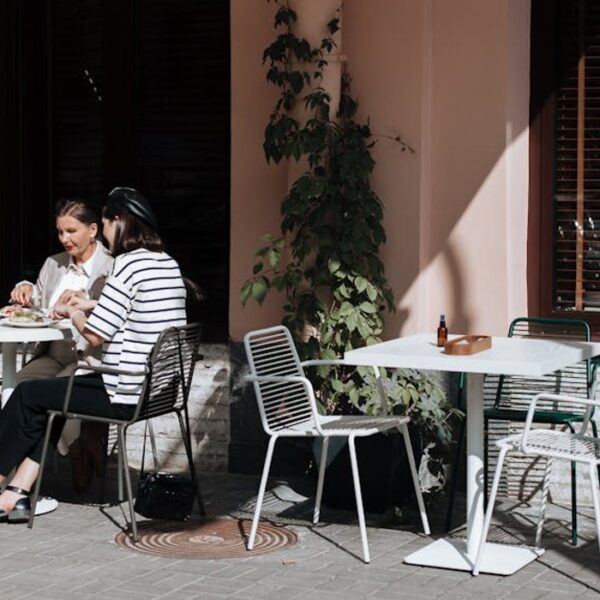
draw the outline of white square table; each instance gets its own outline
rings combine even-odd
[[[472,570],[483,526],[483,392],[484,374],[541,376],[600,354],[600,343],[571,342],[513,337],[493,337],[490,349],[471,355],[461,356],[444,354],[443,348],[437,347],[435,336],[428,334],[419,334],[380,343],[347,352],[344,357],[346,364],[395,368],[408,368],[467,373],[467,406],[466,410],[467,450],[467,540],[441,538],[404,558],[406,563],[468,571]],[[543,550],[525,546],[486,543],[480,572],[510,575],[541,555]]]

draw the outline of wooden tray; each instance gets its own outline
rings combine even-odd
[[[492,340],[490,336],[482,335],[466,335],[454,339],[445,343],[444,348],[444,353],[451,355],[471,355],[491,348]]]

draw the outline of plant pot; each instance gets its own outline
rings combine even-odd
[[[401,506],[414,494],[414,490],[403,439],[399,434],[379,434],[363,438],[356,438],[355,442],[363,503],[366,512],[382,513],[392,506]],[[355,497],[348,446],[345,442],[336,454],[330,441],[330,448],[328,454],[328,464],[325,475],[323,495],[323,503],[329,508],[349,510],[356,510]],[[420,446],[413,441],[413,451],[418,466],[422,452]],[[317,466],[320,452],[318,452],[316,462]]]

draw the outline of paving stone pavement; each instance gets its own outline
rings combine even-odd
[[[545,541],[548,549],[542,558],[509,577],[482,575],[475,578],[467,573],[406,565],[401,561],[404,555],[427,544],[429,539],[420,533],[418,517],[409,511],[403,524],[383,516],[372,516],[369,520],[369,539],[372,559],[369,565],[362,563],[359,531],[352,513],[324,511],[322,525],[313,529],[299,525],[310,507],[287,519],[298,536],[298,543],[274,552],[235,559],[197,560],[154,557],[123,549],[115,543],[114,538],[125,518],[119,506],[104,508],[80,502],[93,497],[75,497],[66,492],[63,479],[51,476],[45,489],[61,499],[59,510],[39,518],[31,531],[23,525],[0,525],[0,599],[36,598],[63,600],[95,598],[128,599],[168,599],[172,600],[236,598],[241,599],[333,599],[426,600],[430,599],[465,600],[483,597],[525,600],[600,599],[600,558],[591,511],[581,510],[582,539],[577,549],[569,545],[569,512],[558,508],[553,514],[566,521],[549,520]],[[202,476],[203,490],[209,515],[243,516],[251,508],[258,482],[256,477],[211,474]],[[518,506],[514,511],[501,510],[492,537],[517,543],[532,539],[535,510]],[[309,497],[313,482],[274,481],[270,484],[280,498],[294,490]],[[435,537],[442,535],[444,503],[430,510]]]

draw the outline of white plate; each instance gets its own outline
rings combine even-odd
[[[12,327],[29,328],[34,328],[47,327],[53,324],[55,321],[50,320],[46,320],[39,322],[17,322],[7,319],[4,324]]]

